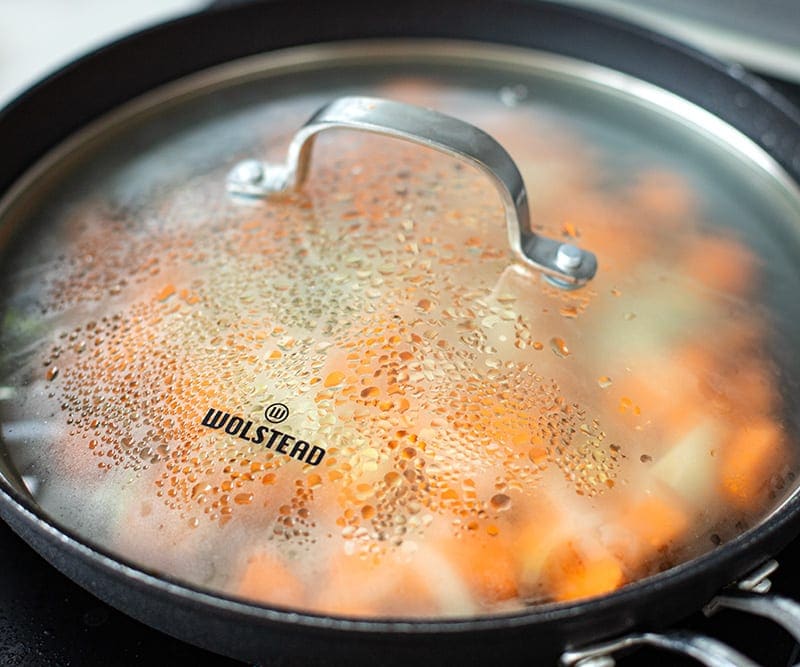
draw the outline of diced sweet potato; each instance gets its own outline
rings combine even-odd
[[[280,606],[284,605],[288,607],[303,607],[306,602],[304,586],[278,558],[266,552],[262,551],[250,557],[247,562],[236,590],[237,594],[243,597],[258,601],[263,601]]]
[[[621,518],[621,523],[643,542],[650,546],[653,550],[657,550],[667,545],[685,532],[689,526],[690,522],[689,518],[682,508],[678,507],[674,499],[651,494],[633,503]]]
[[[516,597],[518,592],[517,575],[517,566],[513,551],[510,547],[510,541],[502,532],[494,537],[485,533],[478,535],[466,535],[460,540],[447,542],[443,553],[475,597],[485,604],[490,604]]]
[[[725,446],[723,451],[720,471],[722,487],[729,500],[739,506],[746,507],[751,505],[768,483],[770,470],[779,459],[783,448],[781,431],[775,423],[765,419],[761,419],[739,430]]]
[[[614,590],[624,583],[624,576],[620,562],[602,547],[593,545],[589,548],[575,540],[569,540],[562,543],[551,552],[545,564],[543,574],[543,582],[554,598],[560,601],[574,600],[603,594]]]

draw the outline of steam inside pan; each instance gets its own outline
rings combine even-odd
[[[131,562],[205,589],[278,607],[357,617],[442,617],[487,615],[601,595],[717,548],[762,521],[794,491],[797,468],[798,202],[777,178],[709,131],[611,89],[551,62],[471,49],[469,67],[454,54],[416,49],[401,62],[388,56],[336,62],[335,54],[289,75],[272,72],[266,58],[261,75],[204,89],[188,99],[167,100],[95,134],[59,160],[3,211],[5,228],[17,230],[5,246],[0,404],[3,444],[14,474],[53,521]],[[594,251],[600,267],[588,286],[562,291],[518,261],[509,248],[501,203],[487,176],[451,157],[390,138],[334,129],[318,137],[311,170],[303,189],[261,201],[233,196],[225,191],[226,173],[239,161],[252,157],[281,161],[292,134],[318,107],[343,94],[366,94],[430,107],[472,123],[496,138],[516,160],[528,188],[534,232]]]

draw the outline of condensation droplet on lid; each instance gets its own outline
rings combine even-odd
[[[327,388],[329,388],[341,385],[345,378],[345,374],[340,371],[334,371],[329,374],[326,378],[323,385]]]
[[[234,502],[239,505],[246,505],[251,503],[254,497],[254,493],[239,493],[234,498]]]
[[[600,388],[605,389],[612,385],[612,379],[608,376],[601,376],[597,381]]]
[[[551,348],[554,353],[559,357],[564,358],[570,355],[571,353],[566,343],[562,338],[558,337],[553,337],[550,341]]]
[[[434,306],[433,302],[430,299],[425,298],[418,300],[417,306],[417,310],[426,313],[430,312]]]
[[[563,317],[572,319],[577,318],[578,314],[578,308],[573,305],[568,306],[561,307],[559,312]]]
[[[581,235],[578,229],[572,222],[567,222],[562,225],[562,235],[568,237],[573,238],[577,238]]]
[[[156,298],[159,301],[165,301],[175,294],[176,290],[175,286],[171,284],[166,284],[162,289],[157,295]]]
[[[58,375],[59,371],[58,367],[54,366],[49,368],[46,372],[45,376],[48,381],[52,381]]]
[[[547,456],[547,449],[541,446],[531,448],[528,452],[528,457],[532,463],[538,465],[542,463],[546,460]]]
[[[510,509],[511,505],[511,499],[508,495],[501,493],[493,495],[490,500],[490,504],[493,510],[498,511],[504,511]]]
[[[414,448],[410,447],[406,447],[402,450],[402,454],[403,458],[407,459],[411,459],[415,457],[417,453],[417,452]]]

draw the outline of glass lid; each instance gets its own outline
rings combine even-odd
[[[800,298],[800,202],[794,187],[764,153],[720,121],[663,91],[597,67],[536,53],[473,44],[404,42],[317,47],[263,56],[191,78],[137,101],[62,145],[7,198],[1,212],[4,276],[0,338],[0,416],[7,477],[60,525],[130,562],[203,589],[279,608],[363,618],[479,617],[602,595],[713,550],[762,522],[796,491]],[[254,182],[265,177],[258,159],[282,164],[293,136],[319,107],[355,94],[431,108],[487,132],[509,152],[527,187],[531,222],[519,219],[523,253],[532,238],[555,242],[560,266],[570,268],[576,247],[597,257],[597,272],[576,285],[533,267],[514,245],[509,201],[496,177],[498,167],[479,168],[435,147],[338,126],[321,131],[297,188],[263,197],[235,191],[228,176]],[[444,132],[428,111],[426,131]]]

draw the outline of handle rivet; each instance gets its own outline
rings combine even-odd
[[[261,181],[264,175],[264,171],[261,162],[253,159],[243,161],[236,165],[230,178],[240,183],[254,185]]]
[[[557,251],[555,261],[556,266],[560,269],[568,272],[579,267],[583,260],[583,251],[579,248],[570,244],[561,244]]]

